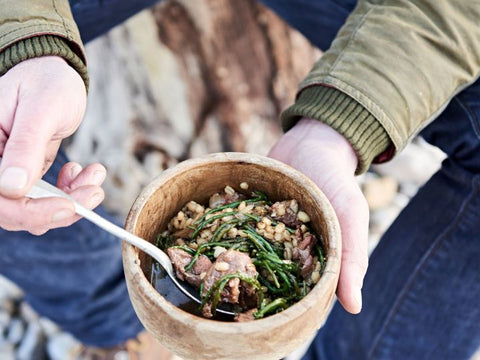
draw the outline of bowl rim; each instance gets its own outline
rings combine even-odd
[[[199,328],[215,325],[219,331],[228,334],[251,332],[258,332],[260,328],[266,325],[270,327],[280,327],[302,314],[311,307],[315,305],[314,297],[325,296],[328,288],[327,284],[333,281],[337,282],[340,270],[341,244],[341,236],[340,227],[334,210],[327,198],[319,188],[308,177],[292,167],[277,160],[260,155],[240,152],[224,152],[211,154],[186,160],[164,171],[150,182],[142,191],[133,204],[126,219],[125,226],[128,231],[134,231],[139,215],[151,196],[157,191],[160,186],[177,176],[196,167],[208,165],[214,163],[229,163],[234,162],[245,163],[263,166],[271,166],[277,171],[302,183],[309,192],[320,205],[324,214],[329,241],[329,250],[327,254],[327,263],[324,271],[319,281],[304,298],[281,312],[258,320],[247,322],[224,322],[200,317],[187,312],[177,307],[165,299],[153,286],[147,278],[140,266],[139,255],[140,250],[124,241],[122,255],[125,266],[130,266],[129,270],[138,281],[138,290],[144,295],[148,297],[149,302],[160,306],[173,315],[177,320]]]

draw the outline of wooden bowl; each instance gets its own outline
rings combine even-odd
[[[273,200],[296,199],[310,218],[315,233],[322,234],[326,242],[327,262],[325,270],[319,282],[305,298],[282,312],[262,319],[244,323],[223,322],[197,317],[178,308],[163,298],[150,283],[151,258],[132,246],[125,243],[123,249],[123,260],[129,295],[139,318],[147,330],[162,344],[174,353],[185,359],[279,359],[289,354],[307,341],[323,323],[334,298],[340,268],[341,238],[338,222],[333,209],[327,199],[312,181],[291,167],[272,159],[252,154],[240,153],[219,153],[205,157],[186,161],[164,172],[144,189],[131,208],[126,223],[126,229],[147,240],[154,241],[158,233],[165,229],[169,220],[191,199],[204,204],[212,193],[221,191],[227,184],[238,189],[241,182],[248,182],[250,190],[259,190],[265,193]]]

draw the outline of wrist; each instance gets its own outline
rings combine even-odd
[[[374,159],[379,160],[387,160],[392,156],[394,151],[384,153],[392,143],[390,137],[380,121],[366,108],[358,101],[341,91],[329,86],[318,85],[306,87],[300,91],[294,104],[282,113],[282,122],[285,130],[295,125],[298,120],[303,117],[315,119],[324,123],[341,133],[352,145],[358,158],[356,173],[360,174],[366,171]],[[381,158],[377,158],[379,154],[385,154]]]
[[[339,161],[340,163],[335,165],[340,167],[348,174],[354,175],[358,165],[358,157],[350,142],[341,134],[331,127],[317,120],[307,118],[303,118],[295,124],[293,128],[286,133],[294,138],[298,146],[304,148],[302,151],[311,151],[313,156],[320,156],[326,160]]]
[[[6,48],[0,52],[0,76],[2,76],[15,66],[30,59],[35,59],[45,57],[59,57],[66,61],[79,75],[82,79],[85,85],[86,90],[88,90],[89,79],[85,61],[70,47],[68,41],[60,37],[52,35],[40,35],[20,40]]]

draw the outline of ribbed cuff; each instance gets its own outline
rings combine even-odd
[[[34,37],[20,40],[7,48],[0,53],[0,76],[1,76],[14,66],[23,61],[29,59],[44,56],[59,56],[66,60],[79,74],[82,78],[88,92],[89,79],[86,65],[78,55],[73,51],[65,40],[60,37],[51,35],[42,35]]]
[[[352,145],[358,157],[359,162],[356,170],[356,174],[360,174],[366,171],[372,162],[374,158],[386,150],[391,143],[389,136],[383,127],[376,119],[373,115],[354,99],[340,91],[333,88],[321,86],[312,86],[303,90],[298,97],[295,104],[284,111],[281,117],[284,131],[288,130],[295,125],[298,120],[302,117],[312,118],[320,121],[330,126],[343,135]]]

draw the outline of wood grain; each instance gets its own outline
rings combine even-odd
[[[165,228],[168,221],[189,200],[204,201],[212,194],[229,185],[237,189],[240,183],[246,181],[252,189],[264,191],[272,200],[297,199],[301,207],[310,215],[315,232],[323,236],[328,258],[325,271],[319,282],[305,298],[281,313],[249,323],[229,323],[210,320],[192,315],[177,308],[163,298],[148,281],[151,261],[147,255],[124,243],[123,249],[125,273],[130,296],[137,314],[147,330],[165,346],[184,359],[278,359],[288,354],[307,341],[322,324],[333,300],[340,268],[341,241],[338,223],[331,205],[313,182],[292,168],[274,160],[257,155],[241,153],[220,153],[186,161],[165,172],[145,188],[132,207],[127,219],[126,229],[152,242],[158,233]]]
[[[222,151],[236,151],[266,154],[282,133],[279,118],[280,112],[293,103],[299,85],[320,55],[304,37],[255,0],[171,0],[159,2],[156,6],[137,15],[87,46],[91,82],[87,113],[82,125],[70,141],[68,156],[83,164],[98,161],[107,165],[109,174],[104,185],[107,193],[104,205],[124,217],[140,190],[162,171],[185,159]]]

